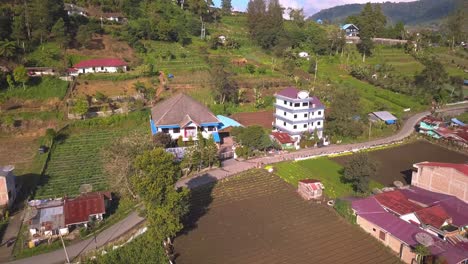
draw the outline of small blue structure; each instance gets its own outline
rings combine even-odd
[[[464,80],[464,85],[468,86],[468,80]]]
[[[369,116],[370,121],[374,121],[380,120],[384,122],[388,125],[393,124],[395,124],[397,120],[397,118],[387,111],[379,111],[377,112],[372,112]]]
[[[150,126],[152,135],[158,134],[157,133],[157,128],[153,120],[153,119],[150,118]]]
[[[169,79],[173,79],[174,77],[174,75],[170,73],[169,72],[168,77]]]
[[[215,142],[216,143],[220,143],[221,141],[220,137],[218,132],[214,132],[212,133],[213,139]]]
[[[323,20],[319,18],[319,19],[316,20],[316,23],[319,24],[323,24]]]
[[[451,121],[452,125],[457,126],[465,126],[466,124],[456,118],[452,118]]]
[[[235,120],[225,116],[221,115],[218,115],[216,116],[221,123],[221,126],[218,127],[219,132],[220,131],[230,127],[242,127],[242,125]]]

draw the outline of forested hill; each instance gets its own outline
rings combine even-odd
[[[455,11],[455,9],[465,0],[418,0],[420,1],[398,3],[386,2],[381,4],[383,13],[387,16],[388,22],[393,23],[400,21],[410,25],[423,24],[428,24],[437,21],[446,17]],[[350,4],[348,5],[344,5],[322,10],[311,17],[310,19],[314,20],[321,19],[336,23],[337,22],[343,22],[348,16],[360,13],[365,4]]]

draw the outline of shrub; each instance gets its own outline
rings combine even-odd
[[[354,214],[349,201],[340,199],[337,199],[335,203],[334,208],[338,214],[342,216],[344,218],[349,222],[353,224],[356,224],[356,217]]]

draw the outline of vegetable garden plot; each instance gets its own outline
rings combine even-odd
[[[98,131],[91,131],[81,132],[76,134],[70,133],[69,137],[62,142],[55,145],[53,149],[45,172],[38,187],[35,198],[61,197],[65,195],[75,195],[79,193],[79,187],[83,184],[92,184],[94,192],[108,188],[101,161],[100,151],[115,138],[124,135],[125,131],[107,130],[100,130]]]

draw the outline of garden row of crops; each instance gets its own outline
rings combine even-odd
[[[104,190],[108,187],[101,160],[100,151],[115,138],[123,135],[126,131],[118,130],[102,129],[104,130],[94,130],[82,131],[78,133],[71,133],[61,142],[57,142],[52,150],[51,156],[44,174],[42,177],[35,196],[36,199],[56,197],[71,196],[79,194],[79,189],[82,184],[92,184],[93,191]]]

